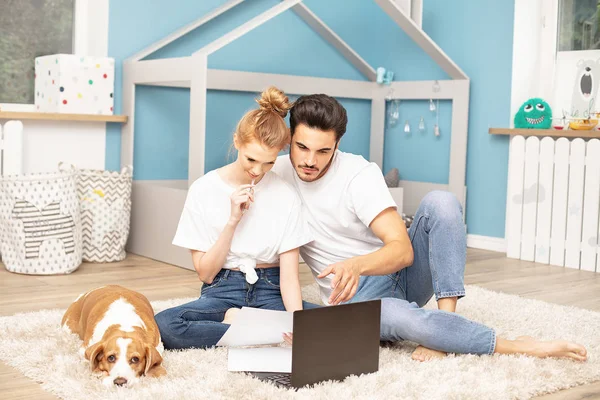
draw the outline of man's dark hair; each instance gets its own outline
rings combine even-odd
[[[291,135],[293,136],[298,125],[303,124],[311,128],[326,131],[335,131],[337,143],[345,133],[347,124],[347,116],[345,108],[333,97],[323,94],[313,94],[299,97],[290,110],[290,125]]]

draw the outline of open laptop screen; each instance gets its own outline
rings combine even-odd
[[[363,302],[306,310],[294,313],[294,337],[292,361],[292,386],[300,387],[326,380],[342,380],[348,376],[374,372],[378,371],[379,357],[381,300]]]

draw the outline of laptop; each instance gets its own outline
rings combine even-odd
[[[278,386],[296,389],[323,381],[332,380],[342,380],[349,376],[377,372],[379,364],[380,326],[381,300],[370,301],[297,311],[293,314],[293,330],[292,363],[291,373],[279,373],[255,372],[251,374],[262,380],[273,382]]]

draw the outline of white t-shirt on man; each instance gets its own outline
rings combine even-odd
[[[254,186],[254,201],[246,211],[236,228],[225,264],[222,268],[231,269],[240,267],[240,262],[245,259],[255,260],[257,264],[278,262],[280,254],[299,247],[311,241],[313,237],[304,214],[301,201],[295,190],[274,173],[269,172]],[[237,189],[226,183],[214,169],[197,180],[190,187],[175,236],[172,243],[181,247],[206,252],[214,245],[229,219],[231,212],[230,196]]]
[[[304,205],[309,224],[314,235],[314,241],[300,247],[300,253],[315,277],[331,264],[342,261],[352,257],[369,254],[381,248],[384,244],[372,231],[369,227],[374,218],[387,208],[396,207],[380,169],[375,163],[370,163],[361,156],[337,150],[329,170],[319,180],[312,182],[304,182],[298,176],[291,163],[289,155],[279,156],[272,170],[297,189]],[[332,291],[331,286],[332,274],[323,279],[317,279],[320,289],[323,303],[327,304]]]

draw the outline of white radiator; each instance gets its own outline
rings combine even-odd
[[[0,125],[0,175],[8,175],[23,174],[23,124],[19,121],[7,121],[4,125]]]
[[[591,271],[600,272],[598,252],[600,192],[600,142],[597,138],[589,140],[545,137],[541,140],[537,137],[512,136],[510,145],[506,222],[507,257]]]

